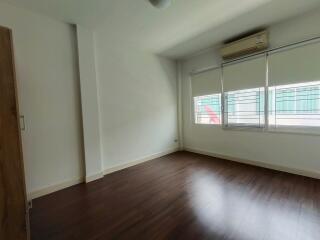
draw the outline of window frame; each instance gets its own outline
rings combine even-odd
[[[302,135],[314,135],[319,136],[320,134],[320,126],[307,126],[283,125],[278,126],[276,125],[270,124],[269,119],[268,122],[267,127],[268,125],[267,131],[271,133],[297,134]],[[269,117],[269,80],[270,76],[269,69],[270,69],[269,64],[269,55],[290,50],[293,49],[302,47],[314,44],[319,44],[320,42],[320,37],[316,37],[318,38],[314,38],[300,42],[295,43],[284,46],[266,51],[267,53],[267,69],[268,73],[267,78],[267,82],[268,82],[266,91],[267,91],[268,98],[268,102],[266,102],[266,104],[268,108],[268,114],[265,115]]]

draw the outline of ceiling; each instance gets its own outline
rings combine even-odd
[[[126,39],[130,39],[130,43],[135,43],[149,51],[172,58],[181,58],[217,44],[230,37],[257,27],[265,26],[303,13],[320,5],[320,0],[214,0],[173,0],[172,6],[162,10],[154,8],[145,0],[0,0],[12,3],[66,22],[80,24],[101,31],[109,31],[113,35]]]

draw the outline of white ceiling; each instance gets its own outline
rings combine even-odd
[[[2,0],[67,22],[76,23],[99,30],[109,31],[113,34],[129,39],[147,50],[172,58],[180,58],[219,43],[225,39],[254,28],[268,25],[303,13],[315,7],[320,6],[320,0],[174,0],[171,7],[163,10],[155,9],[145,0]]]

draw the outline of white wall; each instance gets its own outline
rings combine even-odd
[[[299,170],[320,176],[320,163],[319,159],[320,153],[320,140],[319,136],[291,134],[255,132],[251,131],[241,131],[223,130],[219,127],[200,125],[193,125],[191,109],[190,84],[189,73],[193,70],[214,66],[220,64],[221,60],[217,50],[213,49],[196,56],[192,57],[183,61],[182,65],[182,90],[183,94],[182,98],[183,106],[183,137],[184,147],[191,149],[214,154],[221,155],[236,159],[241,159],[260,162],[269,165],[274,165],[295,170]],[[279,46],[306,39],[320,35],[320,29],[317,23],[320,23],[320,12],[318,8],[317,10],[304,15],[270,27],[270,31],[271,47]]]
[[[93,180],[105,170],[131,163],[177,149],[179,143],[175,141],[178,137],[176,62],[162,58],[132,45],[129,38],[125,40],[114,36],[104,25],[95,32],[96,43],[90,30],[79,27],[77,32],[73,26],[0,2],[0,25],[10,27],[13,31],[20,111],[25,116],[27,129],[22,134],[27,190],[30,198],[36,197],[81,182],[86,175],[88,181]]]
[[[180,144],[174,141],[182,134],[184,147],[201,150],[227,156],[246,159],[314,172],[320,173],[319,152],[317,148],[320,142],[319,137],[303,135],[262,133],[238,131],[226,131],[210,126],[195,126],[191,120],[191,103],[189,93],[190,88],[188,74],[192,70],[219,64],[220,60],[216,50],[211,50],[186,60],[181,64],[182,72],[182,95],[183,114],[181,123],[182,131],[178,132],[177,66],[175,62],[155,55],[142,49],[141,44],[133,43],[128,36],[119,33],[120,29],[110,23],[101,25],[95,32],[95,42],[92,37],[92,33],[83,29],[78,33],[80,59],[78,59],[75,28],[70,25],[0,2],[0,25],[10,27],[13,31],[20,111],[26,118],[27,130],[22,133],[27,189],[28,193],[34,196],[40,195],[41,190],[54,186],[51,190],[58,189],[82,181],[84,174],[84,151],[86,156],[86,173],[89,178],[100,175],[102,170],[106,170],[177,149]],[[319,35],[320,31],[316,23],[320,21],[319,10],[312,13],[271,27],[271,43],[272,47],[281,45]],[[83,148],[82,123],[80,99],[79,69],[81,77],[82,106],[85,148]]]
[[[92,31],[81,26],[77,25],[77,32],[79,63],[80,76],[81,94],[81,102],[83,122],[84,147],[85,157],[85,169],[86,183],[97,179],[103,177],[103,167],[101,155],[100,130],[100,117],[98,101],[98,94],[96,74],[95,56],[94,47],[94,40]]]
[[[177,98],[176,75],[176,66],[175,62],[156,56],[143,50],[136,46],[131,44],[129,36],[128,38],[116,37],[114,33],[109,32],[107,27],[101,26],[95,33],[96,44],[97,72],[99,83],[99,100],[101,116],[101,129],[103,160],[106,169],[121,165],[159,153],[167,151],[178,147],[178,143],[173,142],[178,136],[177,123]]]
[[[71,26],[4,3],[0,3],[0,25],[13,29],[13,36],[18,87],[18,94],[21,114],[25,115],[27,129],[22,134],[27,191],[29,194],[52,185],[70,181],[74,183],[83,177],[83,166],[82,140],[79,82],[76,55],[75,29]]]

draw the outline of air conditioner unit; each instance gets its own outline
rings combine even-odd
[[[223,58],[223,59],[228,60],[239,57],[243,56],[243,55],[255,53],[264,50],[268,48],[269,44],[268,36],[268,32],[266,30],[261,32],[260,32],[232,42],[224,45],[221,49],[221,54]]]

